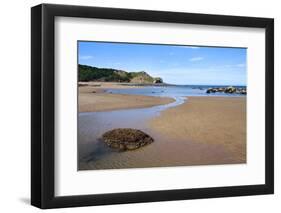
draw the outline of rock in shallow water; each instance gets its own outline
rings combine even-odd
[[[224,87],[210,88],[206,90],[206,93],[214,93],[218,92],[222,93],[221,92],[233,94],[241,94],[245,95],[247,94],[247,90],[246,88],[242,88],[230,86],[231,87]]]
[[[103,141],[110,147],[114,149],[118,149],[119,151],[134,150],[151,143],[155,140],[147,134],[140,130],[128,128],[119,128],[117,129],[111,130],[103,134],[102,137]]]

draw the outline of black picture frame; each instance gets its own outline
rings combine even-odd
[[[108,8],[96,7],[74,6],[46,4],[42,4],[31,8],[31,204],[42,209],[51,208],[70,207],[114,204],[148,202],[176,200],[206,198],[268,194],[274,193],[274,20],[270,18],[263,18],[217,15],[172,12]],[[70,17],[93,18],[138,21],[191,24],[229,26],[260,28],[264,28],[266,33],[265,63],[266,104],[265,133],[265,184],[257,185],[231,186],[207,188],[169,190],[121,193],[66,196],[55,197],[54,193],[55,185],[54,155],[55,111],[54,59],[54,21],[56,16]]]

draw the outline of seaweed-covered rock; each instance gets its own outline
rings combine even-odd
[[[218,93],[216,92],[223,93],[221,92],[232,94],[241,94],[245,95],[247,94],[247,90],[246,88],[242,88],[230,86],[231,87],[226,87],[226,88],[224,87],[210,88],[206,90],[206,93],[210,94],[211,93]]]
[[[103,142],[104,142],[110,147],[114,149],[118,149],[119,151],[134,150],[151,143],[155,140],[147,134],[140,130],[128,128],[117,128],[119,129],[114,129],[107,132],[102,135]]]
[[[207,89],[206,93],[214,93],[218,92],[218,88],[211,88]]]
[[[229,87],[227,87],[224,92],[227,93],[235,93],[236,92],[236,88],[231,86]]]

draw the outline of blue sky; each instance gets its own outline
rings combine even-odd
[[[188,85],[194,85],[198,84],[203,85],[246,85],[247,79],[246,58],[247,48],[228,48],[210,47],[188,46],[163,45],[136,44],[101,42],[90,42],[78,41],[78,60],[79,64],[88,65],[103,68],[111,68],[129,71],[145,71],[154,77],[162,77],[165,83]]]

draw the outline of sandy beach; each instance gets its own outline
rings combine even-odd
[[[99,139],[95,140],[96,135],[92,132],[94,121],[97,122],[98,117],[88,118],[84,120],[80,118],[79,124],[83,131],[80,131],[79,142],[79,170],[102,169],[139,168],[149,167],[170,166],[210,165],[227,164],[246,163],[246,97],[188,97],[188,99],[184,104],[164,110],[160,114],[146,121],[144,125],[136,126],[139,129],[143,130],[155,139],[153,143],[142,148],[133,151],[121,152],[112,151]],[[131,115],[137,114],[141,111],[134,111],[134,108],[146,107],[173,102],[173,99],[167,98],[153,97],[134,95],[108,94],[103,92],[106,87],[105,85],[99,87],[83,86],[79,88],[79,102],[81,105],[80,112],[96,112],[109,111],[115,109],[130,109]],[[126,111],[121,112],[116,114],[121,117],[120,122],[115,125],[134,128],[133,123],[129,123],[135,118],[126,116]],[[99,138],[104,131],[101,129],[96,132]],[[104,119],[104,114],[99,117]],[[124,113],[124,117],[122,120],[122,113]],[[134,122],[138,124],[138,119]],[[102,120],[101,124],[106,123]],[[91,92],[95,89],[95,93]]]
[[[108,89],[119,89],[138,88],[135,86],[123,86],[122,84],[114,83],[98,83],[88,82],[82,84],[85,86],[79,86],[79,112],[91,112],[108,111],[121,109],[142,108],[149,107],[171,103],[175,100],[171,98],[159,97],[155,97],[140,95],[132,95],[116,94],[104,93]]]
[[[174,137],[175,141],[188,139],[194,142],[209,145],[209,146],[216,145],[221,145],[225,147],[238,162],[246,162],[246,97],[189,97],[186,103],[177,107],[166,110],[160,116],[153,119],[150,124],[153,130],[154,130],[165,135]]]

